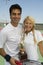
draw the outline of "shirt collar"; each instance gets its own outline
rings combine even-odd
[[[27,36],[29,35],[33,35],[33,32],[32,31],[27,34],[28,35],[24,34]]]
[[[11,28],[13,29],[17,29],[18,25],[17,27],[15,27],[10,23]]]

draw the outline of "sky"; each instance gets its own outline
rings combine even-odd
[[[5,21],[10,22],[10,20],[9,9],[12,4],[19,4],[22,8],[21,23],[22,23],[26,16],[31,16],[35,19],[35,23],[42,23],[43,25],[43,0],[0,0],[0,21]]]

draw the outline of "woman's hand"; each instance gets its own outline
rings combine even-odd
[[[20,48],[21,53],[22,52],[25,52],[25,49],[24,48]]]

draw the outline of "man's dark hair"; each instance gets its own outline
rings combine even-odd
[[[19,9],[20,11],[20,15],[22,12],[22,7],[21,9],[20,5],[16,4],[15,4],[11,5],[11,7],[9,8],[10,16],[12,11],[14,9]]]

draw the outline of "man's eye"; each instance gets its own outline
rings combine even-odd
[[[13,15],[20,15],[20,13],[15,14],[17,13],[13,13]]]
[[[13,13],[13,15],[16,15],[16,13]]]
[[[20,15],[20,13],[17,14]]]

